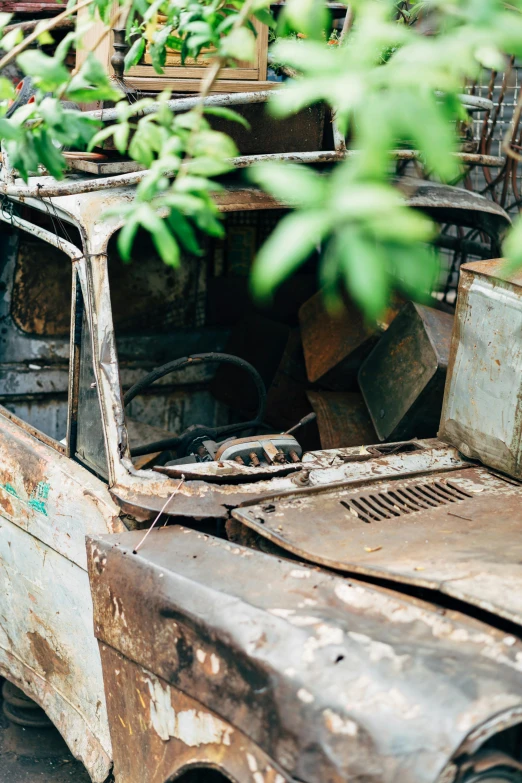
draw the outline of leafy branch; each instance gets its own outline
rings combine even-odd
[[[323,0],[287,0],[279,17],[272,57],[294,76],[270,101],[272,115],[283,118],[319,103],[328,105],[351,154],[326,175],[297,165],[266,165],[251,171],[252,180],[294,209],[283,219],[256,259],[252,277],[253,291],[264,299],[321,244],[320,280],[331,303],[347,288],[369,318],[379,317],[395,288],[417,299],[430,292],[437,273],[437,259],[430,246],[436,229],[431,221],[408,208],[396,182],[390,152],[404,145],[418,151],[426,171],[443,182],[456,182],[463,174],[454,153],[459,148],[458,125],[467,118],[459,97],[467,80],[477,80],[482,69],[504,70],[508,56],[522,56],[522,0],[423,0],[417,3],[392,0],[350,0],[339,46],[327,46],[332,23]],[[150,232],[165,263],[179,265],[182,251],[200,255],[200,233],[222,237],[223,227],[212,194],[221,187],[218,178],[231,169],[230,159],[239,154],[231,138],[211,128],[212,115],[244,123],[242,116],[224,107],[207,107],[204,102],[225,67],[253,58],[255,47],[253,19],[272,24],[267,0],[120,0],[120,14],[127,14],[126,29],[130,47],[124,65],[128,71],[148,54],[157,73],[162,73],[170,50],[178,51],[182,60],[205,58],[210,62],[201,82],[200,99],[192,111],[176,115],[168,108],[168,92],[157,97],[157,112],[141,114],[151,99],[128,103],[92,55],[77,72],[69,73],[64,64],[68,49],[85,31],[77,29],[58,44],[53,58],[28,46],[46,41],[52,26],[88,4],[107,24],[106,35],[114,21],[112,0],[94,0],[73,6],[20,41],[11,32],[1,36],[0,45],[9,49],[0,66],[15,60],[36,85],[36,102],[18,109],[10,119],[0,116],[0,136],[16,169],[25,180],[42,163],[55,178],[63,177],[66,165],[60,149],[66,144],[81,149],[112,143],[119,151],[145,166],[148,172],[137,188],[134,202],[118,209],[125,212],[126,223],[118,239],[123,260],[130,260],[134,238],[140,227]],[[62,101],[113,100],[117,106],[117,121],[102,127]],[[522,225],[519,220],[506,247],[515,262],[522,263]],[[11,97],[10,85],[0,78],[0,106]],[[0,33],[10,19],[0,15]]]

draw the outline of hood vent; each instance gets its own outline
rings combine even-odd
[[[409,514],[468,499],[474,496],[458,486],[449,481],[433,481],[400,487],[387,491],[355,495],[340,501],[342,505],[355,516],[367,523],[397,518]]]

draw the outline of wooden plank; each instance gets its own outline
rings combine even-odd
[[[268,65],[268,55],[269,29],[267,25],[258,25],[258,44],[257,48],[258,60],[257,64],[258,68],[258,81],[264,81],[267,79]]]
[[[160,91],[168,88],[178,92],[198,92],[200,87],[200,80],[196,79],[166,79],[158,77],[129,77],[125,76],[125,82],[126,86],[138,90],[145,91]],[[276,89],[281,86],[279,82],[244,80],[235,81],[229,80],[218,80],[215,84],[212,91],[214,93],[247,92],[263,91],[265,90]]]
[[[97,59],[112,73],[112,69],[110,65],[110,60],[113,54],[113,49],[112,34],[107,35],[98,43],[105,29],[105,26],[98,16],[96,21],[90,25],[84,34],[81,44],[76,46],[76,68],[80,67],[86,59],[90,52],[94,51]],[[78,26],[90,24],[90,14],[88,6],[78,10]]]
[[[151,65],[142,64],[134,67],[124,75],[126,79],[135,77],[147,77],[159,80],[183,78],[184,79],[201,79],[206,69],[207,64],[188,66],[180,66],[164,67],[164,74],[157,74]],[[231,79],[245,79],[254,80],[258,78],[259,72],[256,67],[242,69],[236,68],[225,68],[222,72],[222,78]]]
[[[97,161],[78,158],[68,161],[68,165],[70,169],[98,175],[107,176],[114,175],[137,172],[145,169],[145,167],[133,160],[117,160]]]

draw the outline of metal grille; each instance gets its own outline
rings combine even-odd
[[[412,513],[462,501],[473,496],[458,486],[448,481],[434,481],[420,484],[404,486],[386,491],[356,495],[340,502],[350,513],[367,523],[397,518]]]

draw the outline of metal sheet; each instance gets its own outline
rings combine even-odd
[[[466,264],[461,270],[455,329],[452,343],[448,377],[440,430],[441,437],[467,455],[518,478],[522,478],[522,340],[522,274],[507,276],[503,259]]]
[[[290,776],[301,781],[369,781],[376,783],[435,783],[444,768],[478,727],[484,728],[483,742],[495,728],[487,723],[502,716],[509,725],[522,717],[521,642],[451,611],[443,612],[426,604],[175,526],[153,532],[137,556],[132,552],[142,535],[138,532],[88,541],[96,634],[102,645],[111,648],[103,660],[112,667],[109,676],[112,725],[131,720],[132,736],[118,728],[119,753],[138,758],[137,774],[125,764],[125,783],[156,783],[153,769],[172,756],[170,735],[179,735],[179,713],[169,711],[169,689],[185,693],[231,727],[230,744],[222,743],[219,766],[237,754],[236,733],[245,735]],[[122,677],[132,669],[129,692],[135,682],[144,703],[129,694],[127,703],[118,693],[128,690],[114,672],[123,655]],[[171,717],[162,746],[157,743],[158,723],[156,705],[161,700]],[[148,747],[153,751],[143,777],[138,776]],[[150,671],[151,689],[147,692],[143,681]],[[156,699],[157,677],[162,690]]]
[[[322,486],[359,484],[363,481],[391,476],[415,475],[427,471],[460,469],[465,465],[456,450],[437,442],[428,442],[427,448],[412,452],[400,453],[372,457],[370,451],[358,449],[321,452],[317,457],[312,454],[304,455],[303,466],[306,470],[298,471],[296,475],[255,481],[239,485],[229,484],[211,484],[205,481],[187,480],[168,506],[168,515],[174,518],[213,519],[228,520],[232,508],[244,503],[272,497],[278,493],[291,492],[298,486]],[[132,515],[141,522],[154,518],[163,507],[165,502],[176,487],[179,479],[159,481],[162,477],[157,471],[149,471],[139,474],[147,479],[146,483],[135,474],[132,488],[119,486],[111,489],[111,494],[125,512]],[[365,462],[360,463],[360,456],[365,457]]]
[[[453,323],[453,316],[418,304],[408,303],[403,308],[362,365],[358,377],[360,387],[378,436],[382,440],[397,440],[417,437],[428,438],[436,435],[440,420]]]
[[[112,753],[104,695],[100,657],[92,631],[92,605],[87,574],[84,570],[3,517],[0,522],[0,576],[2,587],[0,602],[0,674],[16,684],[43,708],[63,736],[74,756],[84,763],[95,783],[104,783],[111,767]]]
[[[378,324],[370,325],[364,318],[360,310],[355,304],[347,302],[338,313],[327,312],[323,292],[319,291],[300,307],[299,316],[306,367],[309,381],[313,383],[320,383],[322,387],[334,390],[353,391],[357,390],[356,376],[361,363],[375,345],[379,337],[395,318],[402,301],[393,305]]]
[[[225,721],[202,704],[142,667],[129,660],[107,645],[101,643],[100,648],[110,713],[114,719],[111,724],[114,752],[114,773],[116,783],[163,783],[191,766],[203,768],[202,777],[204,781],[206,767],[217,768],[231,780],[270,783],[290,783],[290,778],[244,733]],[[212,667],[212,659],[208,658],[207,668]]]
[[[116,532],[124,528],[105,485],[58,450],[34,437],[7,416],[0,416],[0,566],[2,585],[0,596],[0,668],[3,674],[17,684],[42,706],[60,730],[75,756],[81,759],[97,783],[104,781],[110,768],[111,752],[99,654],[92,636],[92,606],[86,570],[85,535],[89,532]]]
[[[356,446],[376,442],[378,438],[362,396],[357,393],[341,393],[322,391],[308,391],[307,395],[314,411],[317,415],[317,423],[323,449],[334,449],[342,447]]]
[[[232,516],[283,548],[307,560],[347,572],[359,573],[438,590],[522,625],[522,543],[519,536],[522,505],[522,486],[494,475],[483,468],[465,468],[451,473],[434,471],[417,477],[361,481],[358,486],[302,490],[292,495],[267,498],[262,504],[252,504],[233,511]],[[428,501],[421,510],[404,512],[402,491],[435,481],[455,485],[470,493],[468,498],[438,505],[436,501]],[[376,495],[384,491],[390,517],[366,521],[363,514],[357,515],[350,502],[364,494],[372,506],[383,503]],[[435,498],[441,493],[435,488]]]

